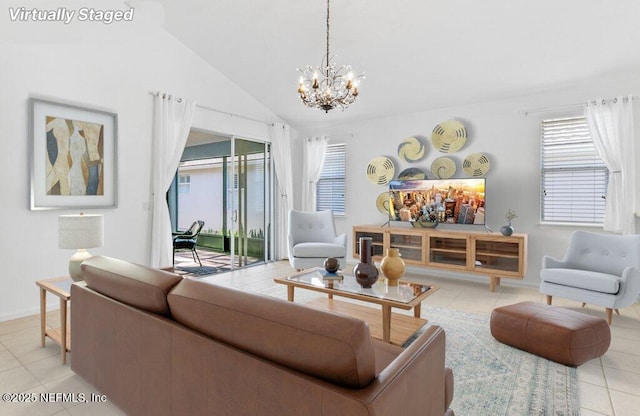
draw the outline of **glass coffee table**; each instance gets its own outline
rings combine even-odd
[[[294,301],[294,291],[295,287],[328,294],[326,299],[318,298],[306,304],[312,307],[350,315],[368,321],[372,336],[379,338],[386,342],[402,345],[406,339],[428,321],[421,318],[421,302],[439,289],[437,286],[429,285],[413,282],[407,277],[400,280],[397,286],[388,286],[385,278],[380,278],[371,288],[365,289],[358,284],[352,274],[341,271],[342,279],[326,279],[320,274],[321,268],[316,268],[303,271],[287,277],[273,279],[277,283],[287,285],[287,297],[289,301]],[[354,303],[334,300],[334,296],[349,298],[368,303],[380,305],[382,309],[382,320],[373,308],[359,305]],[[402,314],[392,313],[392,308],[408,310],[414,309],[413,317]]]

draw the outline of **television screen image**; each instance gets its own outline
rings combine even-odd
[[[393,181],[389,182],[389,211],[390,221],[419,222],[435,222],[449,224],[462,224],[485,225],[485,178],[464,178],[462,179],[444,179]]]

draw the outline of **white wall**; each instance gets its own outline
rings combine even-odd
[[[504,216],[509,207],[517,212],[518,217],[513,224],[517,232],[528,233],[528,266],[524,285],[538,285],[541,257],[546,254],[562,257],[573,227],[545,226],[539,225],[539,146],[540,122],[543,117],[567,115],[567,110],[532,114],[525,116],[519,113],[524,110],[554,107],[585,102],[589,98],[603,97],[607,98],[629,94],[640,95],[640,80],[616,80],[571,87],[564,90],[540,93],[497,102],[488,102],[396,116],[298,132],[300,138],[322,135],[347,136],[347,186],[346,217],[336,219],[337,228],[349,236],[349,256],[351,260],[352,226],[360,224],[384,224],[387,217],[377,211],[375,204],[377,195],[388,188],[371,184],[366,177],[366,166],[373,157],[384,155],[390,157],[396,164],[396,174],[408,167],[419,167],[426,170],[429,178],[433,178],[430,172],[431,161],[440,156],[451,156],[456,160],[457,168],[456,177],[466,177],[461,163],[468,154],[479,152],[487,154],[491,162],[491,168],[487,176],[487,223],[496,233],[506,222]],[[430,140],[432,128],[438,123],[455,117],[466,125],[469,138],[465,146],[457,153],[444,155],[433,148]],[[401,140],[409,136],[421,137],[428,145],[428,152],[423,160],[415,164],[399,163],[397,147]],[[636,136],[640,135],[640,101],[636,100]],[[443,271],[420,269],[421,273],[445,275]],[[298,180],[294,185],[299,199],[301,185]],[[300,151],[303,142],[299,138],[294,149]],[[294,161],[300,169],[300,152]],[[440,225],[439,229],[450,229],[455,226]],[[367,99],[363,93],[361,100]]]
[[[118,205],[117,209],[89,210],[105,215],[105,236],[104,247],[91,250],[93,254],[107,255],[146,264],[149,256],[150,216],[149,206],[151,135],[153,109],[150,91],[160,90],[195,99],[206,106],[262,120],[275,121],[277,117],[164,31],[162,9],[148,2],[137,2],[134,23],[71,22],[68,26],[58,22],[9,22],[4,17],[0,30],[0,138],[4,149],[0,154],[0,170],[4,179],[0,182],[2,201],[0,257],[3,267],[0,301],[0,321],[38,312],[39,299],[35,280],[65,275],[71,251],[59,249],[57,239],[58,215],[79,211],[29,211],[29,176],[28,97],[37,97],[104,109],[118,114]],[[269,138],[268,125],[199,109],[195,116],[194,127],[222,133],[261,138]],[[9,6],[53,8],[50,2],[25,1],[18,4],[3,3],[0,8],[6,15]],[[92,1],[91,7],[106,9],[129,9],[124,3]],[[61,1],[54,6],[71,8],[88,7],[86,3]],[[57,303],[50,299],[48,304],[57,307]]]
[[[205,222],[203,232],[222,233],[223,223],[223,198],[224,194],[223,183],[223,167],[219,166],[203,168],[195,166],[182,168],[181,172],[190,174],[189,193],[178,193],[178,229],[187,229],[197,218]],[[246,202],[247,217],[246,232],[256,231],[265,231],[264,216],[264,199],[263,184],[264,166],[252,163],[247,166],[248,198]],[[233,204],[237,206],[238,189],[233,194]],[[232,201],[228,201],[229,205]]]
[[[207,230],[220,233],[223,225],[223,176],[222,167],[212,167],[208,168],[182,168],[181,172],[190,174],[190,183],[188,192],[178,192],[178,229],[185,230],[192,224],[194,220],[203,220],[205,224],[202,232],[208,232]]]

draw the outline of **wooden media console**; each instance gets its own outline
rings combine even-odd
[[[527,234],[516,233],[510,236],[495,233],[472,231],[457,231],[393,227],[384,227],[373,225],[353,226],[353,257],[359,258],[358,241],[360,237],[371,237],[373,241],[373,259],[379,261],[384,257],[388,248],[398,248],[405,263],[412,266],[423,266],[488,276],[491,293],[500,284],[500,278],[523,279],[526,271],[527,245]]]

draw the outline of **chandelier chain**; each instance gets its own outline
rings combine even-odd
[[[327,0],[327,4],[326,25],[327,28],[326,33],[326,63],[327,67],[326,70],[327,70],[326,74],[328,77],[328,74],[329,70],[328,70],[330,58],[330,50],[329,46],[330,42],[330,11],[329,0]]]

